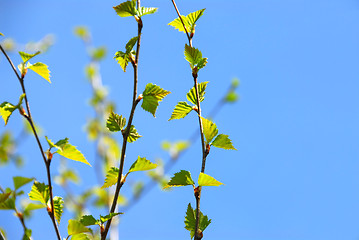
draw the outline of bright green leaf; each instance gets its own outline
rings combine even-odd
[[[231,91],[225,96],[224,100],[229,103],[233,103],[237,101],[238,99],[238,95],[235,91]]]
[[[47,203],[49,200],[49,187],[43,183],[42,183],[35,181],[29,194],[28,194],[30,199],[34,201],[38,201],[45,205],[47,205]]]
[[[81,217],[80,222],[85,226],[95,225],[98,224],[98,220],[97,220],[91,215],[85,215]]]
[[[73,235],[81,233],[90,232],[91,232],[91,229],[88,228],[83,225],[80,221],[75,221],[77,220],[70,219],[68,222],[68,235]]]
[[[14,177],[13,176],[13,181],[15,189],[16,190],[23,186],[24,185],[28,183],[33,181],[35,179],[33,178],[29,178],[18,176]]]
[[[208,82],[203,82],[198,84],[198,93],[200,102],[202,102],[204,99],[205,92]],[[197,105],[197,103],[196,92],[195,87],[192,87],[190,91],[186,94],[187,100],[196,105]]]
[[[130,55],[127,53],[121,52],[123,51],[118,51],[117,53],[116,51],[115,57],[114,57],[123,70],[125,73],[126,71],[126,70],[128,63],[130,60]]]
[[[202,117],[201,116],[203,128],[203,132],[205,136],[206,140],[206,144],[209,144],[218,133],[218,130],[216,124],[209,120]]]
[[[127,54],[131,53],[132,50],[138,39],[138,36],[131,38],[128,42],[125,47],[126,51]]]
[[[22,240],[32,240],[31,236],[32,234],[32,230],[30,229],[25,229],[24,234]]]
[[[238,150],[236,149],[235,149],[228,135],[223,134],[219,134],[211,144],[212,145],[216,147],[231,150]]]
[[[142,17],[142,16],[155,13],[157,10],[157,8],[149,7],[140,7],[137,11],[137,15],[138,17]]]
[[[45,204],[30,203],[28,204],[27,204],[24,210],[24,212],[26,212],[34,210],[41,209],[47,206],[43,205]]]
[[[39,62],[38,62],[34,64],[28,64],[27,68],[32,70],[38,74],[50,83],[51,83],[50,78],[50,72],[47,65],[43,63]]]
[[[129,174],[130,172],[139,171],[144,171],[153,169],[157,167],[157,164],[155,164],[151,162],[145,158],[142,158],[138,156],[138,158],[132,165],[129,170]]]
[[[191,27],[189,32],[192,32],[196,25],[196,23],[198,20],[203,14],[205,10],[206,9],[202,9],[191,13],[186,16],[186,19],[189,26]]]
[[[111,213],[105,216],[101,216],[100,214],[100,221],[103,223],[111,219],[115,216],[119,215],[120,214],[124,214],[122,213],[118,212],[120,213]]]
[[[154,84],[151,83],[147,84],[145,89],[143,93],[142,92],[143,97],[143,101],[141,107],[145,110],[153,114],[154,118],[155,117],[155,113],[160,101],[162,101],[163,98],[171,92],[168,91],[163,89],[155,84]]]
[[[143,136],[139,135],[137,131],[133,125],[131,125],[129,134],[127,140],[130,144],[131,143],[135,141],[139,138]]]
[[[11,115],[17,108],[17,106],[15,106],[8,102],[3,102],[0,106],[0,114],[2,117],[5,123],[5,125],[7,124],[9,119]]]
[[[64,138],[64,139],[59,140],[54,144],[59,148],[57,149],[64,150],[62,149],[66,146],[65,145],[69,144],[69,140],[68,138]]]
[[[106,125],[108,129],[112,132],[120,131],[125,127],[126,123],[126,119],[120,115],[117,114],[113,112],[111,112],[110,115],[107,120]]]
[[[135,16],[137,14],[136,5],[136,1],[134,0],[130,0],[132,1],[127,1],[117,6],[113,7],[117,14],[122,17]]]
[[[191,206],[191,204],[188,204],[188,208],[187,209],[184,224],[185,222],[185,229],[186,229],[191,232],[190,233],[191,239],[194,237],[195,232],[196,220],[196,216],[195,211]],[[211,222],[211,221],[205,214],[204,216],[202,212],[200,212],[199,217],[199,229],[203,232]]]
[[[111,167],[108,171],[106,175],[105,182],[103,186],[100,188],[106,188],[116,184],[118,180],[119,169],[115,167]]]
[[[181,170],[181,171],[174,174],[174,175],[164,188],[165,189],[169,187],[177,187],[181,186],[194,185],[194,181],[192,180],[191,175],[189,171]]]
[[[202,68],[206,65],[207,61],[207,58],[202,58],[202,53],[197,49],[186,44],[185,47],[185,53],[184,51],[185,58],[190,64],[192,69],[194,69],[194,67],[197,67],[198,70]]]
[[[174,109],[170,119],[168,120],[179,119],[184,118],[186,116],[193,110],[192,106],[191,106],[186,102],[179,102],[175,107],[175,109]]]
[[[41,53],[40,52],[40,51],[37,52],[33,54],[31,54],[23,52],[20,51],[19,53],[23,61],[23,63],[25,63],[31,59],[32,58]]]
[[[205,9],[202,9],[195,12],[188,14],[190,15],[184,16],[182,14],[181,19],[177,18],[168,24],[168,25],[172,26],[176,29],[177,29],[181,32],[186,32],[184,27],[182,23],[183,20],[184,23],[188,33],[192,33],[196,25],[196,23],[201,16],[202,16]],[[182,19],[182,21],[180,20]]]
[[[63,211],[63,205],[64,201],[63,201],[62,197],[56,196],[53,198],[54,206],[54,212],[55,218],[57,221],[59,225],[60,223],[61,218]]]
[[[64,145],[63,145],[62,149],[59,149],[55,152],[62,156],[72,160],[81,162],[91,166],[84,156],[80,151],[76,149],[76,147],[68,143]],[[58,146],[57,143],[56,145]]]
[[[88,233],[81,233],[73,235],[72,234],[71,240],[89,240],[93,239],[92,237],[90,238]]]
[[[97,48],[92,49],[91,54],[92,58],[98,61],[102,60],[106,55],[107,51],[106,47],[102,46]]]
[[[198,179],[198,185],[201,186],[219,186],[224,184],[218,181],[212,177],[206,174],[201,172]]]

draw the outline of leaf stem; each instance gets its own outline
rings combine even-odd
[[[54,207],[53,196],[51,180],[50,167],[51,160],[47,159],[44,152],[36,130],[33,121],[29,105],[29,103],[26,92],[24,82],[24,76],[20,77],[14,65],[9,57],[0,44],[0,48],[3,53],[14,71],[20,83],[22,90],[23,94],[25,94],[25,103],[27,111],[27,115],[24,115],[31,127],[33,132],[42,157],[46,167],[50,196],[51,212],[49,212],[50,217],[53,223],[53,224],[58,240],[61,240],[61,238],[59,230],[55,220],[54,211]]]
[[[185,24],[180,13],[174,0],[171,0],[179,18],[185,30],[189,43],[189,44],[192,48],[192,39],[189,34]]]

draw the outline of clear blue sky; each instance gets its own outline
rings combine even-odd
[[[225,107],[215,121],[220,131],[230,135],[238,151],[213,150],[208,158],[207,173],[224,182],[225,186],[204,189],[201,210],[214,220],[205,232],[205,239],[278,240],[359,240],[359,27],[359,2],[355,0],[227,0],[223,1],[205,0],[182,0],[177,3],[183,15],[206,7],[205,13],[198,23],[194,43],[208,59],[209,63],[199,76],[199,81],[209,81],[203,110],[206,114],[225,91],[234,76],[241,80],[239,91],[241,98],[236,104]],[[26,83],[34,117],[52,139],[67,137],[93,162],[93,146],[88,143],[83,127],[86,121],[93,113],[87,102],[92,94],[83,73],[83,67],[88,61],[83,45],[71,32],[76,25],[87,25],[92,32],[95,46],[108,46],[108,56],[101,66],[104,84],[111,88],[110,98],[119,104],[118,113],[128,116],[132,70],[124,73],[112,58],[115,52],[123,49],[126,42],[137,33],[133,19],[118,17],[112,8],[120,1],[40,1],[0,0],[0,32],[22,43],[39,40],[48,33],[56,34],[56,43],[49,52],[36,58],[48,64],[52,73],[52,85],[34,74],[27,76]],[[171,140],[186,139],[198,125],[194,115],[185,120],[167,121],[176,103],[185,99],[185,95],[192,85],[190,69],[182,56],[186,37],[166,24],[176,17],[170,0],[154,1],[144,0],[142,5],[160,7],[157,14],[143,17],[144,25],[139,88],[143,90],[146,83],[153,82],[172,92],[160,105],[156,119],[140,109],[136,112],[134,123],[144,137],[129,147],[127,157],[134,158],[140,155],[153,159],[167,156],[160,148],[160,142],[165,139]],[[154,191],[123,217],[120,227],[120,238],[124,240],[150,239],[189,239],[189,234],[184,228],[184,216],[187,203],[195,201],[191,189],[183,188],[168,192]],[[33,139],[28,139],[20,150],[26,157],[25,169],[19,172],[12,166],[0,169],[0,185],[11,186],[11,176],[18,174],[36,177],[45,182],[44,168]],[[2,56],[0,62],[0,101],[16,101],[21,92],[17,80]],[[28,225],[33,229],[34,239],[54,239],[55,235],[45,211],[37,211]],[[196,179],[200,170],[200,153],[198,143],[174,169],[188,169]],[[11,212],[0,212],[0,227],[6,228],[9,239],[20,239],[22,228]],[[76,168],[84,179],[81,186],[72,186],[74,191],[95,183],[93,169],[75,162],[69,166]],[[16,132],[20,117],[14,116],[7,127],[1,127],[0,132],[11,129]],[[69,214],[65,213],[60,229],[65,238]],[[21,59],[13,53],[12,59],[18,63]],[[62,195],[61,189],[55,186],[55,193]]]

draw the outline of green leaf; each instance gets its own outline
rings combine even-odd
[[[46,135],[45,138],[50,148],[55,148],[60,149],[60,147],[54,144],[51,139],[49,139]]]
[[[115,57],[114,57],[123,70],[125,73],[126,71],[126,70],[128,63],[130,60],[130,55],[127,53],[121,52],[123,51],[118,51],[117,53],[116,51]]]
[[[219,134],[211,144],[212,145],[216,147],[231,150],[236,150],[232,144],[231,140],[230,140],[228,135],[223,134]]]
[[[181,170],[181,171],[174,174],[174,175],[164,188],[165,189],[169,187],[177,187],[181,186],[194,185],[194,181],[192,180],[191,175],[189,171]]]
[[[120,115],[117,114],[113,112],[111,112],[110,115],[107,120],[106,125],[108,129],[112,132],[120,131],[125,127],[126,123],[126,119]]]
[[[198,93],[200,102],[202,102],[204,99],[205,92],[208,82],[203,82],[198,84]],[[188,101],[189,101],[194,104],[197,105],[197,103],[196,92],[195,87],[192,87],[190,91],[188,92],[186,96]]]
[[[47,206],[43,205],[45,204],[30,203],[28,204],[27,204],[24,210],[24,212],[32,211],[34,210],[41,209]]]
[[[192,69],[194,69],[196,66],[198,70],[202,68],[206,65],[207,61],[207,58],[203,58],[202,55],[202,53],[197,49],[186,44],[185,47],[185,53],[184,51],[185,58],[190,64]]]
[[[141,106],[144,110],[149,112],[152,113],[155,118],[155,113],[160,101],[162,101],[163,98],[171,92],[168,91],[163,89],[155,84],[150,83],[148,84],[147,84],[145,89],[143,93],[142,92],[143,97],[143,101]]]
[[[201,186],[219,186],[224,184],[218,181],[212,177],[206,174],[201,172],[198,179],[198,185]]]
[[[84,226],[81,222],[76,220],[70,219],[68,222],[68,235],[73,235],[81,233],[90,232],[92,230]]]
[[[108,171],[106,175],[105,182],[103,186],[100,188],[106,188],[116,184],[118,180],[119,169],[115,167],[111,167]]]
[[[31,239],[32,231],[31,229],[26,229],[23,236],[22,240],[31,240],[32,238]]]
[[[129,170],[129,174],[131,172],[140,171],[144,171],[153,169],[157,167],[157,164],[155,164],[151,162],[145,158],[141,158],[139,155],[138,158],[132,165]]]
[[[76,147],[68,143],[64,145],[63,145],[62,149],[59,149],[55,152],[62,156],[72,160],[81,162],[91,166],[84,156],[80,151],[76,149]],[[56,145],[58,146],[57,143]]]
[[[0,210],[15,210],[15,198],[11,197],[7,198],[6,200],[2,201],[0,201]]]
[[[47,203],[49,200],[49,187],[43,183],[42,183],[35,181],[29,194],[28,194],[30,199],[34,201],[38,201],[45,205],[47,205]]]
[[[206,144],[209,144],[218,133],[218,131],[217,127],[214,123],[209,120],[202,117],[201,116],[203,128],[203,132],[205,136],[206,140]]]
[[[40,52],[40,51],[35,52],[37,53],[31,54],[23,52],[20,51],[19,53],[23,61],[23,63],[25,63],[31,59],[32,58],[41,53]]]
[[[181,32],[182,32],[186,33],[185,29],[182,23],[183,20],[184,23],[188,33],[191,34],[195,28],[196,24],[196,23],[201,16],[202,16],[205,9],[202,9],[195,12],[188,14],[190,15],[184,16],[182,14],[181,18],[182,20],[181,22],[180,18],[177,18],[168,24],[168,25],[172,26],[176,29],[177,29]]]
[[[103,223],[111,219],[115,216],[119,215],[120,214],[124,214],[119,212],[117,213],[111,213],[105,216],[101,216],[100,214],[100,221]]]
[[[54,206],[54,212],[55,218],[57,221],[59,225],[60,223],[61,218],[63,211],[63,205],[64,201],[63,201],[62,197],[56,196],[53,198]]]
[[[179,119],[183,118],[189,114],[193,109],[187,102],[179,102],[175,107],[175,109],[174,109],[170,119],[169,120],[169,121],[175,119]]]
[[[89,240],[93,239],[92,237],[90,238],[88,233],[81,233],[73,235],[72,234],[71,240]]]
[[[99,223],[98,220],[97,220],[91,215],[85,215],[81,217],[80,222],[85,226],[95,225]]]
[[[198,20],[203,14],[205,10],[206,9],[202,9],[191,13],[186,16],[186,19],[188,24],[191,28],[192,29],[188,32],[192,32],[196,25],[196,23]]]
[[[195,233],[196,219],[195,211],[191,206],[191,204],[188,204],[188,208],[187,209],[184,224],[185,222],[185,229],[186,229],[191,232],[190,233],[191,239],[193,238]],[[208,226],[211,222],[211,221],[205,214],[204,216],[202,212],[200,212],[199,217],[199,229],[203,232]]]
[[[16,190],[28,183],[33,181],[35,179],[33,178],[29,178],[18,176],[14,177],[13,176],[13,181],[15,189]]]
[[[106,55],[107,51],[106,47],[102,46],[97,48],[92,49],[91,53],[91,57],[95,60],[99,61],[103,59]]]
[[[135,141],[139,138],[143,136],[139,135],[137,131],[133,125],[131,125],[129,135],[127,139],[128,142],[131,143]]]
[[[238,94],[233,90],[229,92],[228,93],[225,97],[224,100],[229,103],[233,103],[237,101],[238,99]]]
[[[128,42],[125,47],[126,51],[127,54],[131,53],[132,50],[134,46],[138,40],[138,36],[131,38]]]
[[[82,39],[83,41],[87,41],[90,37],[89,31],[88,30],[86,26],[76,26],[74,29],[74,34],[78,37]]]
[[[32,70],[38,74],[50,83],[51,83],[50,78],[50,72],[47,65],[43,63],[39,62],[38,62],[34,64],[29,64],[28,63],[27,68]]]
[[[17,108],[17,106],[15,106],[8,102],[3,102],[0,106],[0,114],[2,117],[5,123],[5,125],[7,124],[9,119],[11,115]]]
[[[142,17],[142,16],[155,13],[158,9],[153,7],[140,7],[137,11],[137,15],[138,17]]]
[[[117,14],[122,17],[135,16],[137,14],[136,5],[136,1],[134,0],[130,0],[132,1],[127,1],[117,6],[113,7]]]
[[[6,201],[8,199],[12,192],[8,192],[6,193],[0,193],[0,203],[2,203]]]

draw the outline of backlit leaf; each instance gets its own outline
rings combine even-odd
[[[211,144],[212,145],[216,147],[231,150],[238,150],[236,149],[235,149],[228,135],[223,134],[219,134]]]
[[[209,120],[202,117],[201,116],[203,128],[203,132],[205,136],[206,140],[206,144],[209,144],[218,133],[218,128],[217,130],[216,124]]]
[[[177,187],[181,186],[194,185],[194,181],[192,180],[191,175],[189,171],[181,170],[181,171],[174,174],[174,175],[164,188],[165,189],[169,187]]]
[[[119,169],[115,167],[111,167],[108,171],[106,175],[105,182],[103,186],[100,188],[106,188],[116,184],[118,180]]]
[[[196,66],[198,70],[202,68],[206,65],[207,61],[207,58],[203,58],[202,55],[202,53],[197,49],[186,44],[185,47],[185,53],[184,51],[185,58],[190,64],[192,69]]]
[[[41,53],[40,52],[40,51],[35,52],[37,53],[31,54],[23,52],[20,51],[19,53],[24,63],[26,63],[28,61],[32,58]]]
[[[139,135],[137,131],[133,125],[131,125],[129,134],[127,140],[130,144],[131,143],[135,141],[139,138],[143,136]]]
[[[99,61],[103,59],[106,55],[107,51],[106,47],[102,46],[97,48],[92,49],[91,53],[91,57],[96,60]]]
[[[107,120],[106,125],[108,129],[112,132],[120,131],[125,127],[126,123],[126,119],[120,115],[117,114],[113,112],[111,112],[110,115]]]
[[[90,166],[91,166],[89,162],[88,162],[84,156],[80,151],[76,149],[76,147],[68,143],[61,148],[63,149],[59,149],[55,152],[62,156],[72,160],[81,162],[86,164]]]
[[[95,225],[99,223],[98,220],[97,220],[91,215],[85,215],[81,217],[80,222],[85,226]]]
[[[55,218],[57,221],[59,225],[60,223],[61,218],[63,211],[63,205],[64,201],[63,201],[62,197],[55,196],[53,200],[54,204],[54,212]]]
[[[28,64],[27,68],[32,70],[48,81],[50,83],[51,83],[50,78],[50,72],[47,65],[43,63],[39,62],[38,62],[34,64]]]
[[[115,57],[114,57],[123,70],[125,73],[126,71],[126,69],[128,64],[130,60],[129,55],[128,53],[125,53],[121,51],[117,51],[119,52],[116,52]]]
[[[143,101],[141,107],[145,110],[153,114],[154,118],[155,117],[155,113],[160,101],[162,101],[163,98],[171,92],[168,91],[163,89],[155,84],[154,84],[151,83],[147,84],[145,89],[143,93],[142,92],[143,97]]]
[[[100,214],[100,221],[103,223],[111,219],[115,216],[119,215],[120,214],[124,214],[119,212],[117,213],[111,213],[105,216],[101,216]]]
[[[118,5],[118,6],[113,7],[117,14],[122,17],[135,16],[137,14],[136,5],[136,1],[134,0],[130,0],[132,1],[127,1]]]
[[[155,13],[157,10],[157,8],[151,7],[140,7],[137,11],[137,15],[138,17],[142,17],[142,16]]]
[[[169,120],[184,118],[186,116],[193,110],[192,106],[191,106],[186,102],[179,102],[175,107],[175,109],[174,109],[170,119]]]
[[[138,156],[138,158],[132,165],[129,170],[129,172],[140,171],[144,171],[153,169],[157,167],[157,164],[155,164],[145,158],[142,158]]]
[[[202,102],[204,99],[205,92],[208,82],[203,82],[198,84],[198,93],[200,102]],[[192,87],[190,91],[188,92],[186,96],[188,101],[189,101],[194,104],[197,105],[197,101],[195,87]]]
[[[186,16],[181,16],[182,21],[179,19],[181,18],[177,18],[168,24],[169,25],[175,27],[175,29],[177,29],[181,32],[186,32],[183,26],[182,22],[183,21],[189,34],[192,33],[196,25],[196,23],[201,16],[202,16],[205,9],[202,9],[191,13]]]
[[[201,172],[198,179],[198,185],[201,186],[219,186],[224,184],[218,181],[212,177],[206,174]]]
[[[138,39],[137,35],[136,37],[131,38],[128,42],[125,47],[126,51],[126,53],[131,53],[132,50]]]
[[[29,194],[28,194],[30,199],[34,201],[38,201],[45,205],[47,205],[47,203],[49,200],[49,187],[43,183],[42,183],[35,181]]]
[[[2,117],[5,123],[5,125],[7,124],[9,119],[11,115],[17,108],[17,107],[8,102],[3,102],[0,106],[0,114]]]
[[[35,179],[33,178],[29,178],[18,176],[14,177],[13,176],[13,181],[15,190],[16,190],[25,185],[28,183],[32,182]]]
[[[195,232],[196,220],[196,216],[195,211],[191,206],[191,204],[189,204],[186,212],[185,221],[185,229],[186,229],[191,232],[190,233],[191,239],[194,237]],[[200,212],[199,217],[199,229],[203,232],[208,226],[211,222],[211,221],[205,214],[204,216],[202,212]]]
[[[91,235],[88,233],[80,233],[78,234],[72,235],[71,240],[90,240],[94,238],[89,236]]]
[[[68,222],[68,235],[73,235],[81,233],[90,232],[92,230],[84,226],[81,222],[76,220],[70,219]]]

